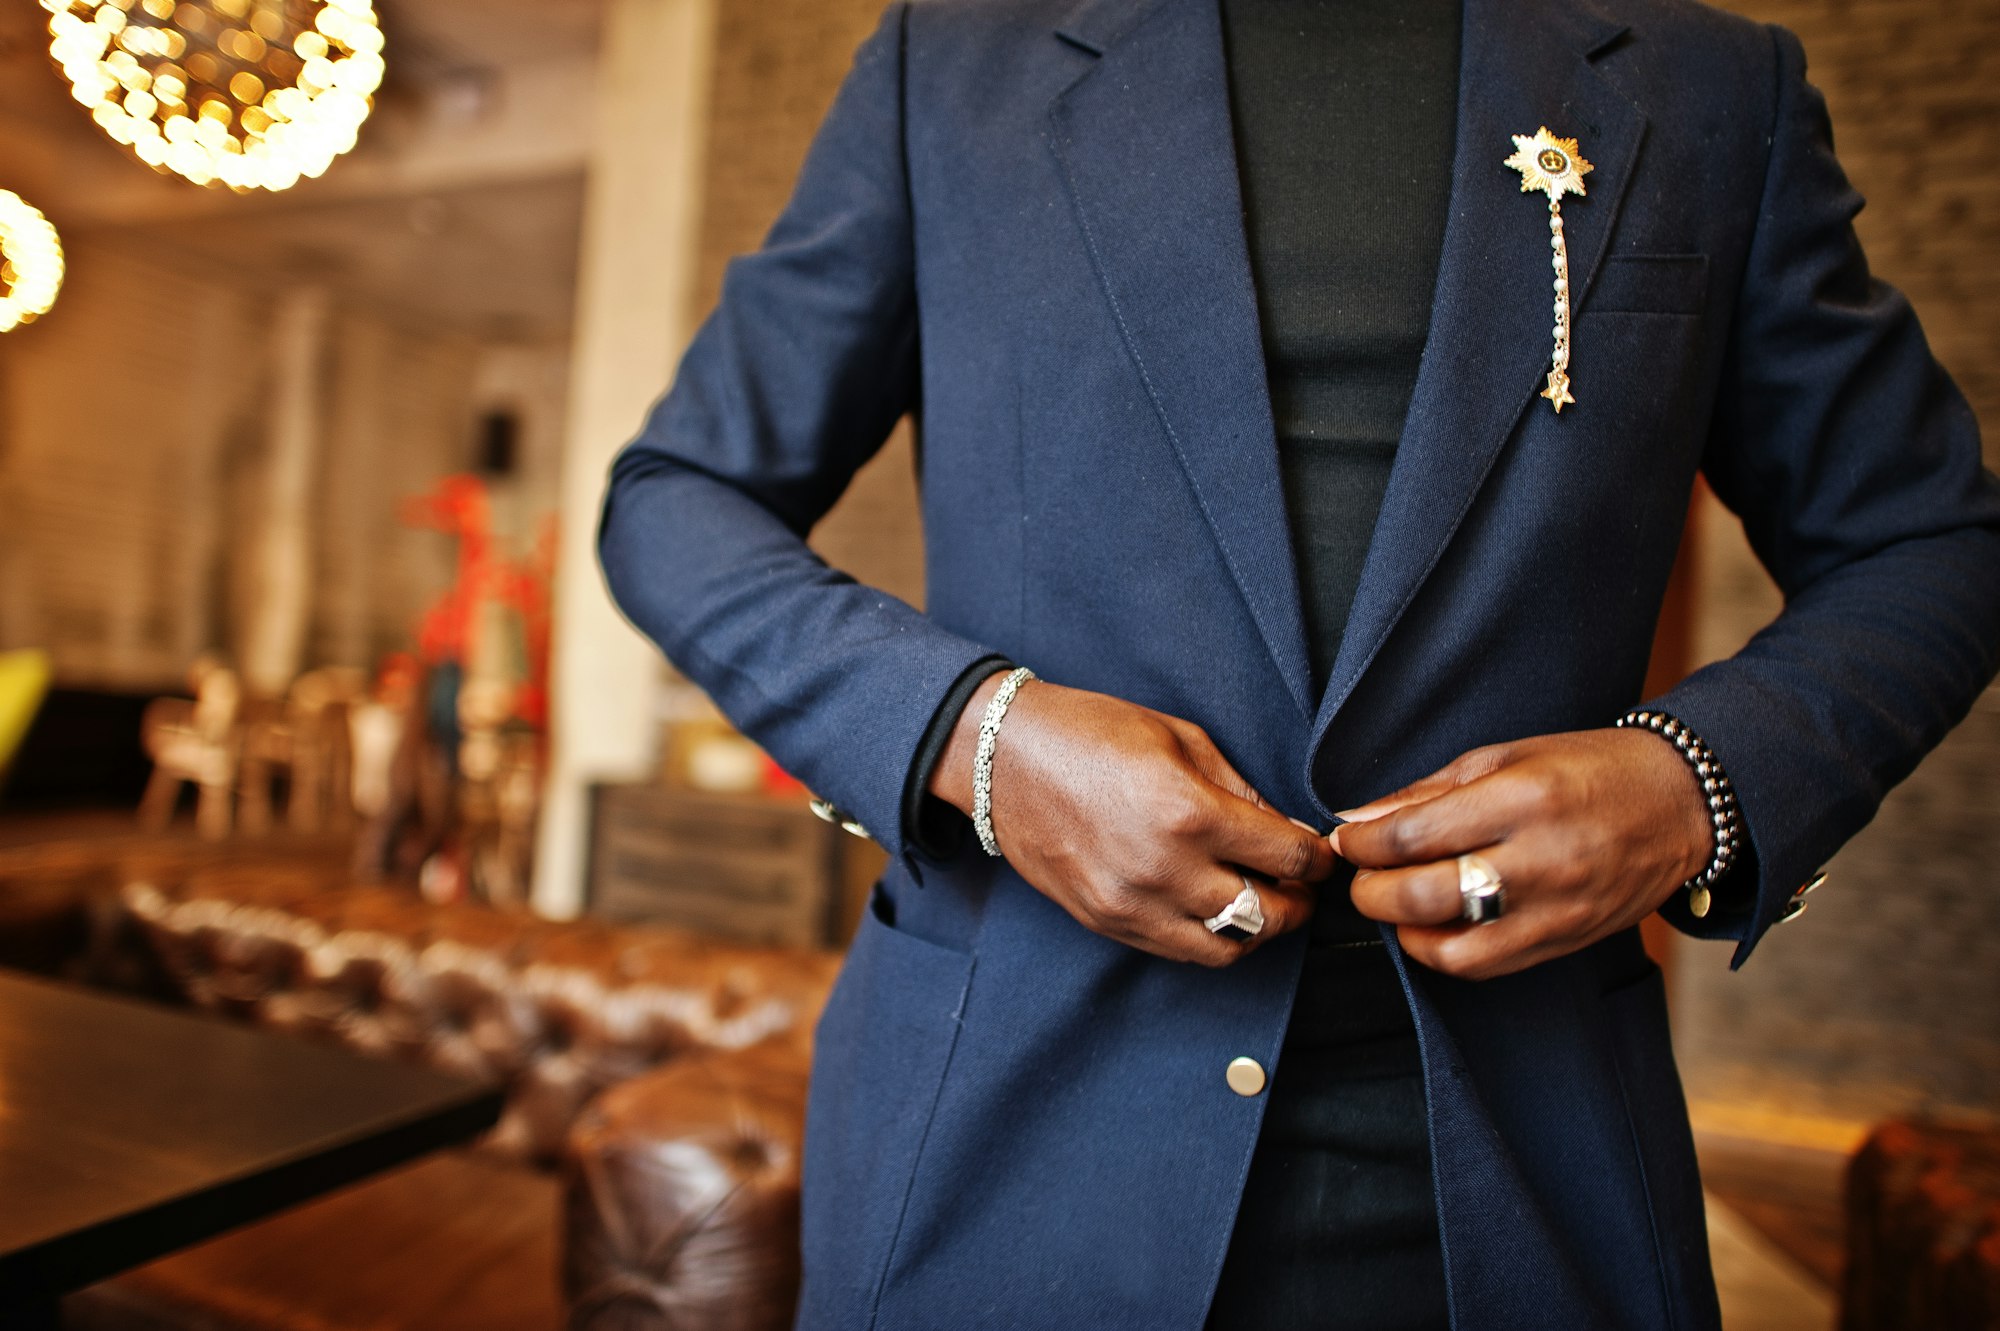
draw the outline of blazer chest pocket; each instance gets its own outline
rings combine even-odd
[[[1613,255],[1605,257],[1582,306],[1583,313],[1642,313],[1696,316],[1705,311],[1708,283],[1708,260],[1704,254],[1662,254],[1654,255]]]

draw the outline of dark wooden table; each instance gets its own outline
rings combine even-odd
[[[0,1327],[54,1326],[59,1295],[483,1131],[496,1120],[502,1103],[499,1089],[207,1017],[0,971]]]

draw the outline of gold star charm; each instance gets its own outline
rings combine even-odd
[[[1587,193],[1581,178],[1595,168],[1580,155],[1577,139],[1558,139],[1544,126],[1533,136],[1517,135],[1511,136],[1517,151],[1506,160],[1505,165],[1522,173],[1522,192],[1546,192],[1552,204],[1559,204],[1562,194],[1573,193],[1582,198]]]
[[[1515,151],[1503,164],[1522,174],[1521,192],[1544,192],[1548,196],[1554,282],[1554,345],[1547,385],[1540,395],[1550,401],[1558,416],[1565,405],[1574,405],[1568,373],[1571,343],[1568,259],[1561,208],[1562,195],[1569,193],[1585,198],[1586,190],[1582,178],[1594,168],[1581,156],[1577,140],[1557,138],[1543,125],[1534,136],[1512,135]]]

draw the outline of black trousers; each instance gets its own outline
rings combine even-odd
[[[1207,1322],[1212,1331],[1441,1331],[1449,1326],[1419,1057],[1413,1024],[1386,948],[1375,937],[1373,924],[1327,910],[1328,920],[1316,920],[1300,988],[1217,1292]]]

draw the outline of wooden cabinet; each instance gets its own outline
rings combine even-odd
[[[588,901],[590,913],[612,921],[645,921],[679,926],[746,943],[842,947],[886,858],[877,846],[843,832],[810,813],[803,796],[787,798],[701,793],[648,784],[601,784],[594,787]]]

